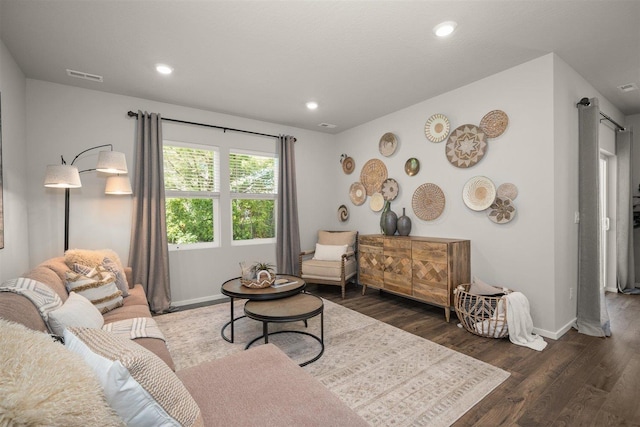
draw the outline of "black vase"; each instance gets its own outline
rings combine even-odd
[[[411,228],[411,219],[407,216],[405,214],[405,208],[403,208],[403,215],[397,219],[397,230],[399,235],[403,236],[407,236],[410,234]]]
[[[381,215],[380,225],[382,233],[386,235],[394,235],[396,231],[397,223],[397,214],[390,210],[390,202],[386,200],[385,206]]]

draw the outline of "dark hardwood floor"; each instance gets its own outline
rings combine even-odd
[[[439,344],[499,367],[511,373],[507,380],[456,422],[456,426],[640,426],[640,295],[607,294],[607,303],[612,326],[612,336],[608,338],[589,337],[571,330],[558,340],[546,339],[548,346],[542,353],[513,344],[507,339],[495,339],[478,337],[457,326],[457,317],[452,312],[451,323],[446,323],[442,309],[370,289],[362,296],[360,286],[348,285],[346,298],[341,300],[339,286],[308,285],[309,291],[329,300]]]

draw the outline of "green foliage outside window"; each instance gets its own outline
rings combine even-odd
[[[166,200],[166,212],[167,234],[169,244],[184,244],[214,241],[213,224],[213,199],[185,198],[172,198]]]
[[[233,231],[233,240],[244,240],[268,238],[275,238],[275,221],[274,208],[275,204],[274,200],[236,199],[232,201]]]

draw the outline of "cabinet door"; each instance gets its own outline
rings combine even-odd
[[[412,277],[411,246],[411,240],[403,238],[384,238],[384,288],[397,293],[408,295],[412,295]]]
[[[422,300],[436,304],[441,306],[448,307],[452,304],[448,268],[448,243],[414,241],[412,245],[413,271],[413,296]]]
[[[378,288],[383,288],[384,282],[383,267],[384,269],[383,250],[383,241],[382,237],[372,236],[360,236],[358,243],[359,271],[359,280],[360,284]]]

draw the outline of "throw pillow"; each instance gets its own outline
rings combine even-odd
[[[315,253],[313,259],[317,260],[326,261],[337,261],[341,260],[342,255],[347,252],[348,245],[325,245],[317,243]]]
[[[115,308],[122,306],[123,300],[121,293],[117,288],[115,284],[115,277],[109,272],[99,265],[86,275],[84,275],[70,271],[66,272],[66,287],[69,292],[73,291],[78,293],[90,300],[101,313],[105,313]]]
[[[70,249],[65,252],[64,259],[69,269],[72,269],[74,263],[91,266],[94,267],[102,264],[104,258],[107,257],[112,260],[123,270],[123,265],[118,255],[113,250],[107,249],[94,250],[78,249]]]
[[[493,286],[486,283],[474,276],[471,284],[469,288],[469,293],[476,295],[482,295],[486,296],[504,294],[503,288]]]
[[[0,319],[0,360],[2,364],[0,371],[0,426],[72,426],[76,427],[95,426],[125,426],[122,421],[108,404],[103,391],[94,374],[78,355],[73,353],[44,333],[32,330],[20,324]]]
[[[69,297],[61,307],[50,312],[48,318],[49,326],[51,330],[55,335],[62,336],[65,328],[75,326],[82,326],[92,328],[101,328],[104,324],[104,318],[98,309],[85,297],[75,292],[70,292]]]
[[[125,297],[129,296],[128,289],[128,283],[124,272],[114,261],[107,257],[105,257],[100,265],[113,274],[115,278],[115,283],[118,289],[122,292],[122,296]],[[97,266],[93,266],[93,267],[77,263],[73,263],[73,271],[80,274],[87,275]]]
[[[101,330],[86,328],[67,328],[64,334],[66,346],[75,353],[80,354],[91,367],[102,385],[108,402],[129,426],[188,426],[203,425],[199,408],[183,384],[169,367],[153,353],[132,341]]]

